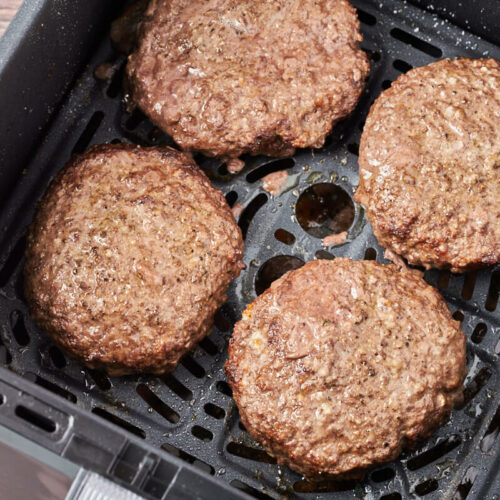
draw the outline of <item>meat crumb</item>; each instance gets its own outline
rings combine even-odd
[[[344,243],[347,237],[347,231],[342,231],[344,232],[332,234],[322,239],[322,245],[323,247],[327,247],[333,245],[338,245]]]
[[[282,170],[277,172],[271,173],[263,177],[262,181],[264,190],[268,192],[273,196],[279,195],[282,189],[286,183],[288,176],[288,171]]]
[[[402,258],[390,249],[386,249],[384,253],[384,258],[393,262],[400,271],[415,273],[421,277],[423,277],[423,272],[419,270],[415,269],[409,267]]]
[[[227,164],[227,168],[228,172],[233,174],[238,172],[244,167],[245,163],[241,160],[237,158],[233,158],[232,160],[231,158]]]
[[[111,80],[114,75],[115,71],[115,68],[114,68],[112,63],[108,62],[104,62],[97,66],[94,71],[94,77],[97,79],[107,81]]]
[[[243,207],[241,203],[237,203],[231,208],[234,218],[236,219],[240,216],[243,210]]]

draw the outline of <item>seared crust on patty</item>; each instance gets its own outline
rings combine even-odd
[[[226,300],[225,289],[242,268],[243,243],[241,233],[221,192],[211,187],[207,178],[191,159],[172,148],[145,148],[122,144],[96,146],[73,158],[52,183],[40,203],[28,237],[25,271],[25,290],[34,320],[69,356],[88,367],[103,369],[113,375],[137,372],[161,373],[173,369],[181,357],[211,330],[215,310]]]
[[[372,261],[352,261],[344,257],[330,261],[312,261],[278,279],[244,311],[242,320],[236,324],[229,348],[229,356],[225,369],[243,423],[250,434],[283,464],[309,477],[327,476],[360,477],[368,467],[395,459],[403,449],[428,436],[447,420],[453,406],[462,399],[464,378],[466,373],[465,337],[438,292],[412,271],[400,271],[393,265],[384,266]]]
[[[352,112],[364,87],[369,70],[368,59],[357,43],[361,40],[356,10],[345,0],[276,0],[261,2],[246,0],[152,0],[140,29],[140,42],[136,51],[129,57],[127,72],[131,85],[133,99],[147,115],[185,150],[197,150],[207,155],[231,159],[245,153],[279,156],[291,155],[297,147],[321,147],[334,124]]]
[[[365,124],[360,145],[360,183],[354,199],[367,207],[367,216],[381,245],[406,258],[410,264],[449,269],[454,273],[500,263],[500,63],[492,59],[445,59],[424,67],[416,68],[399,77],[374,103]]]

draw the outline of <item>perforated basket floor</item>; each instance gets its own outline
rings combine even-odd
[[[0,362],[14,372],[144,439],[149,445],[160,447],[258,498],[276,497],[381,498],[388,500],[413,497],[440,498],[498,498],[491,486],[500,470],[498,434],[500,427],[500,311],[497,305],[500,285],[500,268],[459,275],[433,271],[424,273],[429,283],[439,287],[456,319],[460,319],[468,340],[468,376],[466,382],[466,404],[454,412],[449,422],[412,453],[404,453],[399,460],[371,472],[364,481],[310,483],[286,468],[277,467],[273,459],[258,447],[243,428],[222,371],[231,330],[244,307],[256,297],[255,284],[261,290],[279,271],[312,259],[344,256],[385,260],[360,207],[355,206],[346,244],[324,250],[321,239],[306,232],[297,221],[296,208],[299,197],[314,184],[332,183],[348,194],[348,205],[358,182],[357,152],[362,126],[371,103],[400,73],[446,56],[500,57],[499,49],[423,11],[400,2],[390,1],[373,2],[354,0],[362,21],[363,45],[371,59],[371,72],[366,90],[354,115],[336,127],[321,151],[301,150],[292,159],[246,158],[245,170],[232,177],[219,162],[197,157],[198,162],[232,205],[240,203],[243,209],[238,221],[245,236],[247,270],[232,284],[227,304],[218,312],[215,331],[187,356],[173,373],[160,378],[147,376],[112,378],[80,367],[69,361],[33,324],[23,297],[22,284],[23,254],[27,227],[33,216],[35,204],[53,177],[74,152],[80,152],[93,143],[128,141],[150,146],[172,142],[139,113],[128,114],[123,103],[122,82],[124,57],[113,50],[108,39],[104,40],[63,106],[4,212],[0,225],[5,244],[0,253]],[[286,168],[290,176],[287,191],[274,198],[263,190],[261,179],[265,174]],[[106,60],[117,70],[112,81],[96,80],[93,69]],[[41,434],[53,432],[50,422],[39,425]],[[128,475],[117,470],[114,477],[127,481]],[[278,259],[264,265],[277,256],[295,257]]]

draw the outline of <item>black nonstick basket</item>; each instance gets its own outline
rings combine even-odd
[[[41,194],[70,157],[95,143],[132,142],[148,146],[173,143],[139,112],[126,112],[122,84],[125,56],[114,51],[109,39],[109,22],[121,12],[126,2],[90,0],[84,2],[28,0],[0,45],[0,309],[0,423],[62,456],[102,474],[148,498],[322,498],[355,498],[397,500],[402,498],[499,499],[500,490],[500,308],[500,266],[458,276],[433,270],[425,273],[426,280],[441,290],[455,318],[461,321],[468,340],[468,372],[463,406],[453,412],[449,422],[412,452],[404,452],[398,460],[370,472],[363,481],[325,481],[313,484],[287,468],[282,468],[252,440],[243,427],[222,370],[233,325],[249,302],[278,275],[314,258],[331,259],[340,256],[385,261],[361,207],[351,201],[358,182],[358,146],[363,123],[372,102],[400,73],[445,57],[500,57],[500,2],[472,0],[463,3],[419,0],[411,4],[394,0],[352,0],[358,10],[364,38],[362,45],[372,60],[368,85],[354,114],[335,128],[322,150],[299,150],[293,158],[244,157],[246,167],[232,176],[220,162],[197,156],[197,161],[232,205],[242,204],[238,221],[245,236],[245,270],[231,286],[227,303],[217,312],[215,331],[182,360],[176,371],[163,377],[141,376],[110,378],[100,372],[84,369],[68,360],[33,323],[23,296],[23,258],[27,229]],[[340,203],[352,218],[346,243],[324,249],[321,244],[322,225],[310,223],[327,205],[332,220]],[[290,173],[285,191],[274,198],[264,191],[261,179],[268,173],[285,169]],[[94,70],[105,61],[111,64],[113,76],[110,80],[95,79]]]

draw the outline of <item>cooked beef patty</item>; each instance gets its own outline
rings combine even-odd
[[[395,459],[402,449],[427,436],[447,420],[453,406],[461,400],[466,369],[465,337],[438,292],[423,281],[415,271],[400,271],[393,265],[384,266],[372,261],[352,261],[346,258],[338,258],[332,261],[313,261],[277,280],[244,311],[242,320],[235,326],[225,370],[245,427],[278,461],[309,477],[326,476],[360,477],[368,467]]]
[[[91,368],[101,368],[114,375],[136,372],[160,373],[173,369],[181,357],[211,330],[215,310],[226,300],[225,289],[242,268],[243,243],[240,231],[222,194],[211,186],[207,178],[192,161],[182,153],[169,148],[143,148],[130,145],[99,145],[72,159],[52,183],[39,205],[28,239],[25,270],[26,295],[35,321],[70,357]]]
[[[321,147],[334,124],[352,112],[364,87],[369,68],[367,57],[357,44],[361,39],[356,11],[346,0],[274,0],[263,2],[247,0],[151,0],[140,29],[140,42],[136,51],[129,57],[127,72],[131,85],[133,99],[158,126],[171,135],[183,149],[200,151],[207,155],[231,159],[245,153],[279,156],[291,155],[296,147]]]
[[[445,59],[427,66],[414,69],[399,77],[374,103],[365,124],[360,146],[360,183],[354,199],[366,206],[368,218],[381,245],[405,257],[410,264],[449,269],[460,272],[500,262],[500,63],[492,59]]]

